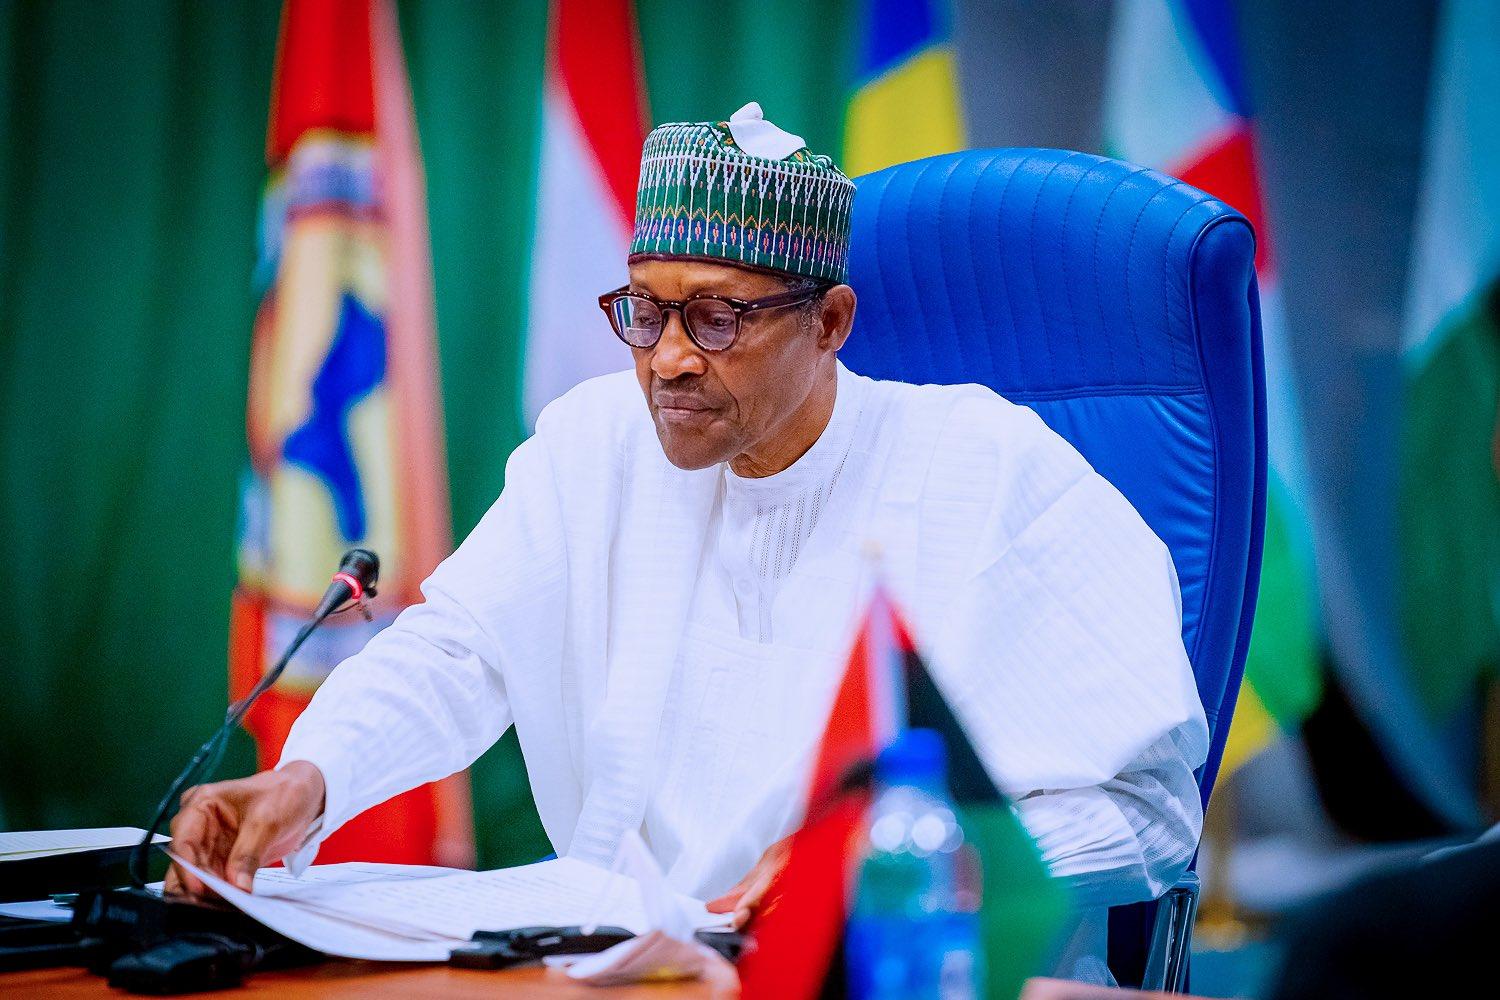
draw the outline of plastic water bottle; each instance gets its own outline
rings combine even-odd
[[[932,730],[908,730],[877,761],[878,792],[870,814],[853,910],[845,936],[849,994],[855,1000],[972,1000],[983,994],[983,967],[978,914],[980,875],[976,853],[967,844],[946,789],[946,752],[940,736]]]

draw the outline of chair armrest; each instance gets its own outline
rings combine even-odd
[[[1201,885],[1199,877],[1195,871],[1188,871],[1158,899],[1156,912],[1142,985],[1142,990],[1181,993],[1186,990],[1192,931]]]

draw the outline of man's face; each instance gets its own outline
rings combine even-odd
[[[679,313],[671,312],[658,342],[653,348],[632,348],[636,371],[666,457],[677,467],[696,470],[736,458],[776,435],[807,401],[821,364],[830,364],[836,345],[823,331],[823,324],[803,306],[789,306],[745,315],[738,338],[728,350],[712,352],[699,348],[688,336]],[[693,261],[644,260],[630,264],[630,288],[666,300],[682,301],[697,293],[711,293],[746,300],[782,293],[789,287],[775,276],[727,265]]]

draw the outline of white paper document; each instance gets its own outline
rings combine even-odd
[[[57,830],[25,831],[0,833],[0,863],[91,850],[132,846],[140,842],[145,833],[143,829],[128,827],[112,827]],[[161,843],[170,840],[166,835],[156,834],[152,843]]]
[[[557,960],[544,959],[545,964],[565,967],[569,977],[589,985],[612,986],[643,982],[660,982],[702,978],[710,966],[726,964],[723,958],[700,942],[674,938],[659,929],[647,934],[624,941],[602,952],[591,955],[556,956]]]
[[[0,903],[0,916],[18,919],[54,922],[66,922],[71,920],[73,913],[71,903],[58,903],[48,898],[47,900]]]
[[[661,868],[638,832],[628,830],[620,844],[613,869],[630,877],[638,884],[650,930],[594,955],[570,957],[567,974],[573,979],[592,985],[604,986],[700,978],[712,967],[726,964],[719,955],[694,939],[694,931],[701,923],[695,911],[681,903],[682,897],[672,891]]]
[[[522,867],[485,872],[370,865],[315,866],[300,880],[277,868],[257,873],[254,894],[244,892],[188,863],[178,861],[227,901],[270,928],[319,951],[343,957],[391,961],[444,961],[450,950],[468,942],[475,930],[500,930],[533,925],[578,925],[592,918],[639,933],[651,929],[637,881],[573,859],[563,858]],[[682,895],[681,902],[696,926],[723,926],[728,917],[708,913],[702,902]],[[602,913],[597,911],[600,898],[609,901]]]
[[[185,869],[193,873],[222,898],[264,925],[315,950],[342,957],[383,961],[445,961],[451,948],[458,946],[456,941],[414,940],[352,921],[329,916],[314,910],[305,909],[277,893],[257,894],[246,893],[219,878],[180,859],[174,859]]]

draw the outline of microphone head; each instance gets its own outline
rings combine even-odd
[[[356,548],[345,552],[339,567],[339,573],[346,573],[358,580],[363,590],[373,592],[373,587],[379,576],[379,558],[372,550]]]

